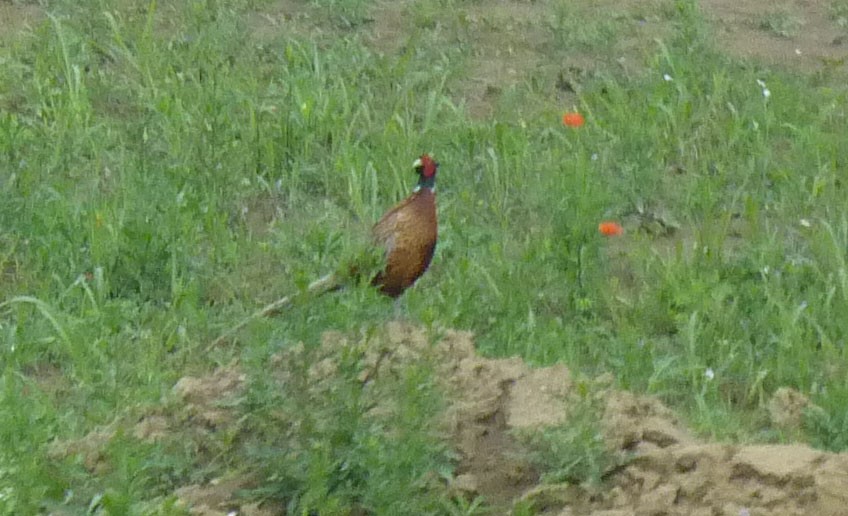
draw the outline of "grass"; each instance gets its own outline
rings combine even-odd
[[[432,365],[424,363],[401,372],[399,376],[363,387],[362,380],[365,346],[355,345],[344,348],[332,366],[332,374],[323,374],[315,370],[328,363],[326,349],[294,349],[282,355],[282,383],[257,374],[247,396],[244,424],[249,430],[248,459],[257,464],[266,482],[254,493],[280,503],[293,513],[340,513],[353,508],[384,514],[411,512],[418,514],[433,513],[450,501],[439,497],[437,474],[450,474],[450,461],[447,447],[430,428],[440,408],[442,393],[435,387]],[[269,360],[257,360],[256,367],[267,371]]]
[[[253,496],[282,502],[298,512],[336,513],[357,507],[380,514],[462,512],[416,478],[451,467],[426,422],[439,406],[425,367],[398,381],[397,394],[409,408],[394,424],[366,417],[352,383],[358,369],[355,356],[329,388],[346,395],[320,404],[291,390],[275,391],[266,378],[269,357],[300,342],[312,347],[326,329],[370,333],[392,317],[391,303],[364,287],[294,305],[284,316],[251,324],[234,346],[206,350],[212,338],[267,301],[297,291],[353,254],[369,224],[411,187],[410,162],[425,149],[441,161],[439,184],[440,242],[431,271],[404,299],[409,318],[427,327],[473,329],[481,353],[497,356],[519,355],[536,364],[563,362],[586,376],[612,371],[621,387],[660,395],[704,434],[731,440],[780,440],[765,416],[764,401],[780,386],[796,387],[823,408],[807,427],[808,442],[832,450],[845,449],[848,213],[844,202],[845,87],[735,61],[718,53],[699,13],[689,2],[662,2],[659,16],[670,25],[669,37],[639,50],[647,57],[638,76],[601,66],[581,88],[577,103],[589,122],[577,131],[559,126],[562,107],[541,77],[508,88],[491,119],[473,120],[455,96],[473,54],[451,44],[459,2],[422,0],[407,4],[419,14],[403,27],[407,45],[387,56],[367,45],[371,4],[349,0],[309,4],[317,21],[335,29],[311,37],[284,25],[262,41],[251,38],[250,13],[275,7],[268,1],[145,3],[54,2],[43,23],[0,50],[0,190],[0,283],[5,300],[0,307],[0,511],[9,514],[100,509],[108,513],[180,512],[173,489],[257,465],[264,475]],[[237,406],[245,418],[235,434],[213,434],[211,446],[180,434],[154,445],[133,438],[130,423],[155,408],[179,378],[233,362],[241,361],[250,387]],[[567,2],[556,2],[544,28],[548,50],[608,48],[608,33],[627,17],[604,24]],[[101,457],[103,468],[88,468],[76,455],[51,459],[50,443],[77,439],[113,424],[118,433]],[[281,444],[274,425],[283,410],[308,412],[311,427]],[[644,208],[653,213],[671,213],[681,226],[665,235],[639,230]],[[602,239],[596,226],[603,219],[625,220],[625,238]],[[565,16],[590,16],[577,32],[562,33]],[[585,437],[578,429],[566,434],[568,447]]]
[[[621,460],[608,449],[601,428],[600,416],[603,412],[603,407],[593,399],[576,399],[565,423],[539,431],[530,429],[518,433],[518,437],[528,448],[529,459],[542,471],[541,482],[546,483],[597,486],[601,484],[603,475],[613,469]]]
[[[791,38],[797,35],[804,23],[804,20],[785,10],[776,10],[766,14],[759,23],[759,28],[782,38]]]
[[[844,28],[848,27],[848,3],[843,0],[834,0],[830,5],[829,13],[831,18],[840,28]]]

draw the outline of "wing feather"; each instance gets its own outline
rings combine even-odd
[[[384,248],[386,252],[386,256],[394,250],[396,241],[395,238],[399,227],[403,226],[410,215],[402,209],[410,202],[410,199],[406,199],[394,207],[381,218],[374,226],[372,230],[372,234],[375,244]]]

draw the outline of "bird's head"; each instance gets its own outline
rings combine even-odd
[[[432,159],[429,154],[424,153],[413,164],[414,170],[419,177],[418,188],[425,187],[432,189],[434,189],[435,183],[435,178],[439,163]]]

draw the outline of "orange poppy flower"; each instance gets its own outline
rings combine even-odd
[[[623,234],[623,227],[616,222],[610,221],[606,221],[600,223],[598,227],[600,233],[605,236],[619,236]]]
[[[563,114],[562,119],[562,124],[568,127],[577,128],[583,126],[585,122],[584,116],[577,112],[568,112]]]

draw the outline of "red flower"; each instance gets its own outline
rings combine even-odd
[[[578,128],[584,125],[586,119],[580,113],[576,112],[568,112],[563,114],[562,118],[562,122],[565,126],[574,128]]]
[[[621,225],[616,222],[612,221],[606,221],[600,223],[598,227],[600,233],[605,236],[619,236],[623,234],[623,229]]]

